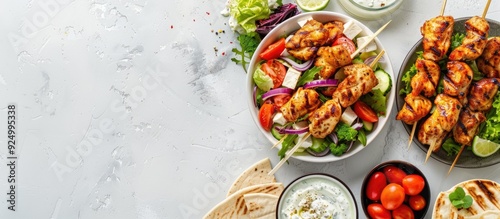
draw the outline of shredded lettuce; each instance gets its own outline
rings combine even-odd
[[[443,142],[442,147],[447,153],[447,156],[456,156],[461,148],[461,146],[456,143],[453,139],[454,138],[448,138]]]
[[[416,63],[413,63],[409,70],[405,72],[402,78],[403,85],[399,93],[401,95],[406,94],[404,95],[411,93],[412,90],[411,85],[411,81],[412,77],[416,75],[417,71],[415,64]],[[422,57],[423,52],[421,51],[416,52],[418,58]]]
[[[272,78],[265,73],[265,72],[261,70],[260,63],[253,74],[253,80],[257,87],[263,91],[268,91],[274,86]]]
[[[456,48],[461,45],[465,37],[465,34],[461,33],[457,33],[453,35],[452,34],[451,41],[450,50],[452,51]]]
[[[255,32],[256,28],[256,21],[259,20],[269,18],[271,11],[267,0],[230,0],[229,10],[232,17],[233,16],[241,27],[248,33],[251,32]]]
[[[297,83],[297,87],[302,86],[306,83],[311,81],[315,79],[316,75],[319,73],[322,68],[323,67],[314,66],[313,68],[309,69],[302,74]]]

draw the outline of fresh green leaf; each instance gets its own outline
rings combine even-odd
[[[448,138],[443,142],[442,147],[447,153],[448,156],[456,156],[458,153],[461,147],[461,146],[456,143],[453,139],[454,138]]]
[[[340,156],[345,153],[348,148],[348,145],[344,143],[337,144],[333,143],[331,143],[330,146],[330,150],[332,154],[336,156]]]
[[[358,131],[350,126],[342,122],[339,122],[335,128],[335,131],[337,135],[339,141],[351,141],[355,140],[357,135],[358,135]]]
[[[241,25],[244,30],[248,33],[254,32],[256,29],[256,21],[262,19],[268,18],[272,12],[269,7],[268,0],[231,0],[229,7],[231,15],[235,18],[239,25]]]
[[[484,77],[483,73],[480,72],[477,65],[475,60],[471,60],[473,61],[467,61],[468,66],[469,65],[473,72],[473,80],[476,81],[480,80],[480,79],[484,78]]]
[[[259,89],[266,92],[267,91],[269,91],[274,85],[272,78],[266,74],[262,69],[261,71],[260,65],[258,65],[253,74],[253,78],[254,82]]]
[[[500,96],[498,92],[497,93],[492,104],[492,108],[490,110],[486,115],[486,121],[481,125],[480,130],[478,136],[484,139],[486,139],[492,141],[496,143],[500,143]]]
[[[250,60],[259,44],[261,40],[260,36],[256,33],[252,32],[253,33],[241,34],[236,38],[239,42],[241,49],[241,50],[236,49],[238,48],[233,48],[232,51],[235,55],[235,57],[230,59],[237,64],[243,65],[242,66],[245,72],[247,72],[247,66],[250,61]]]
[[[316,76],[320,71],[322,67],[321,67],[316,66],[310,69],[309,69],[302,74],[297,83],[297,87],[303,86],[306,83],[311,81],[315,79]]]
[[[463,33],[457,33],[453,35],[452,34],[451,40],[451,44],[450,48],[452,52],[455,48],[456,48],[461,45],[465,37],[465,34]]]
[[[387,98],[380,89],[375,89],[365,95],[364,95],[359,99],[369,105],[379,116],[384,115],[386,114],[387,106],[386,107]]]
[[[412,79],[415,74],[416,76],[417,70],[415,64],[413,63],[409,70],[405,72],[402,78],[403,85],[400,91],[398,92],[402,95],[411,93],[412,88],[411,87],[411,79]],[[419,59],[420,57],[421,59],[423,52],[421,51],[416,52],[416,53]]]
[[[465,208],[465,209],[470,207],[472,204],[473,200],[471,196],[470,195],[466,195],[464,189],[461,187],[457,187],[453,192],[449,194],[449,199],[453,205],[454,206],[459,209]]]

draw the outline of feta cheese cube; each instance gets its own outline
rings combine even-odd
[[[297,23],[301,26],[299,27],[303,27],[308,20],[312,20],[313,18],[310,16],[306,16],[308,17],[305,17],[297,21]]]
[[[296,89],[295,88],[299,79],[301,75],[301,72],[294,69],[295,68],[290,67],[288,69],[283,82],[282,85],[282,86],[287,87],[292,89]]]
[[[284,117],[282,113],[280,112],[278,112],[278,114],[277,112],[273,118],[273,123],[278,123],[276,124],[284,125],[287,121]]]
[[[366,52],[375,51],[377,48],[377,46],[374,40],[371,40],[366,47],[361,50],[361,52]],[[357,40],[357,45],[358,47],[363,45],[364,44],[369,40],[370,36],[365,36],[363,37],[358,37]]]
[[[362,32],[362,28],[357,25],[352,19],[344,24],[344,35],[350,39],[352,39],[358,35],[358,34]]]
[[[354,111],[353,111],[351,107],[347,107],[344,111],[342,115],[341,116],[341,121],[349,125],[352,125],[355,120],[356,120],[357,116]]]

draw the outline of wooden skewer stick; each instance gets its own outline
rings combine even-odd
[[[491,2],[491,0],[488,0],[486,5],[483,11],[482,18],[484,19],[485,18]]]
[[[380,28],[363,43],[362,45],[358,46],[357,50],[353,53],[351,55],[351,59],[352,59],[363,49],[380,33],[381,33],[384,28],[393,20],[390,20],[384,25]]]
[[[463,151],[465,147],[465,145],[462,145],[452,164],[450,167],[449,171],[448,172],[448,176],[451,172],[451,171],[455,165],[458,160],[458,159]]]
[[[376,67],[375,66],[382,56],[384,55],[385,51],[386,50],[381,50],[379,53],[370,64],[370,68]]]
[[[268,174],[268,175],[272,175],[283,165],[302,144],[305,140],[306,139],[312,134],[308,133],[305,135],[304,135],[300,142],[299,142],[291,149],[287,152],[284,158],[280,160],[280,161]]]
[[[283,143],[283,142],[288,135],[289,134],[284,134],[286,135],[282,136],[282,138],[276,143],[271,147],[271,149],[276,147],[278,145],[282,143]]]
[[[436,144],[436,143],[434,140],[429,146],[426,156],[425,162],[423,163],[426,163],[428,159],[431,155],[433,151]]]
[[[447,0],[443,0],[441,9],[440,13],[441,17],[444,13],[444,11],[446,6]]]
[[[418,122],[417,121],[413,124],[412,129],[409,137],[408,146],[408,150],[409,150],[413,139],[414,133],[415,135],[416,127]]]

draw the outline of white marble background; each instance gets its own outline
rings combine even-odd
[[[6,201],[0,203],[0,218],[199,218],[223,198],[232,181],[248,166],[265,157],[270,157],[274,165],[278,162],[277,151],[269,149],[270,144],[258,131],[247,109],[244,86],[247,74],[230,60],[232,48],[236,46],[235,35],[229,29],[226,18],[219,14],[225,4],[225,0],[174,0],[162,1],[140,0],[26,0],[14,1],[0,0],[0,111],[0,142],[0,200],[6,200],[9,187],[7,163],[7,105],[12,103],[17,105],[17,127],[16,212],[8,210]],[[276,174],[278,180],[285,184],[306,173],[323,172],[334,175],[348,183],[358,199],[362,180],[367,172],[377,163],[394,159],[409,161],[419,167],[427,176],[432,189],[433,201],[437,193],[461,181],[474,178],[500,179],[499,165],[478,169],[457,168],[447,177],[449,167],[432,159],[424,165],[425,154],[415,145],[406,151],[408,137],[400,121],[392,121],[375,141],[359,153],[343,161],[322,164],[301,162],[293,159]],[[397,73],[405,55],[420,37],[419,28],[423,22],[439,13],[441,0],[406,0],[396,13],[381,20],[364,22],[374,31],[389,19],[394,20],[379,37],[386,48]],[[481,14],[486,0],[448,0],[446,13],[458,17]],[[500,20],[500,5],[493,0],[487,18]],[[332,0],[326,10],[345,13],[337,1]],[[220,29],[226,32],[216,35]]]

